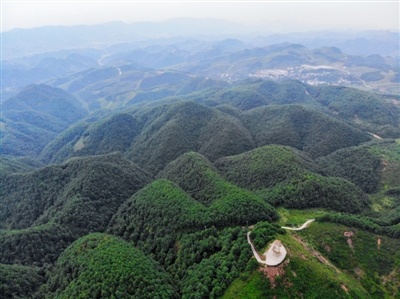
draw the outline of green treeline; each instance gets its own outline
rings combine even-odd
[[[359,188],[349,181],[340,178],[332,177],[325,177],[313,174],[306,174],[301,178],[283,183],[270,190],[262,191],[265,198],[274,205],[282,205],[289,208],[303,209],[313,207],[322,207],[337,211],[352,213],[358,213],[368,208],[369,200],[367,196]]]
[[[388,236],[392,238],[400,238],[400,225],[383,225],[378,223],[374,220],[368,217],[362,216],[345,214],[341,213],[328,213],[323,216],[317,218],[317,221],[323,222],[327,222],[338,223],[351,227],[359,228],[367,231]]]
[[[302,152],[287,146],[271,145],[267,145],[239,155],[221,158],[214,163],[216,167],[226,179],[243,188],[247,188],[251,190],[258,190],[272,187],[284,181],[302,177],[304,173],[320,171],[318,167],[309,156]]]
[[[285,234],[286,232],[285,230],[281,228],[276,224],[272,224],[268,222],[258,222],[254,227],[251,232],[251,239],[256,249],[261,252],[261,251],[265,246],[267,244],[275,239],[277,233],[278,234]]]

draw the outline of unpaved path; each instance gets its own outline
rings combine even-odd
[[[373,133],[369,132],[366,133],[368,133],[374,137],[375,138],[380,140],[383,138]]]
[[[267,265],[267,261],[262,259],[261,258],[259,254],[255,248],[250,238],[251,231],[250,230],[247,234],[247,240],[250,245],[254,256],[258,262],[262,264]],[[315,219],[309,219],[301,226],[297,228],[285,227],[284,225],[282,228],[289,230],[299,231],[307,227],[311,222],[315,221]],[[285,256],[286,254],[286,248],[285,250]],[[271,257],[270,258],[271,260]]]
[[[266,265],[267,263],[266,261],[261,259],[259,254],[256,250],[250,238],[250,234],[251,232],[250,230],[247,234],[247,240],[250,245],[254,256],[259,263],[264,264]]]
[[[310,219],[306,221],[302,226],[295,228],[283,226],[281,228],[289,230],[298,231],[302,230],[308,226],[311,222],[315,221],[315,219]]]

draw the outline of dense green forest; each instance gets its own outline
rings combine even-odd
[[[244,44],[231,39],[206,46],[194,56],[190,44],[173,47],[162,46],[166,53],[157,52],[155,48],[131,49],[132,45],[119,45],[107,55],[98,50],[91,52],[104,66],[85,69],[80,57],[75,57],[79,71],[63,72],[47,79],[46,84],[33,84],[18,90],[11,90],[2,102],[0,184],[0,298],[7,298],[378,298],[399,298],[400,181],[400,99],[392,94],[382,95],[348,87],[325,85],[309,85],[300,80],[267,80],[251,76],[234,76],[227,80],[217,76],[225,67],[235,74],[256,68],[289,67],[293,64],[345,62],[345,54],[334,48],[308,49],[301,45],[285,44],[262,48],[245,49]],[[389,79],[396,70],[391,59],[349,57],[353,65],[366,67],[355,76],[371,83]],[[248,231],[260,256],[275,239],[281,240],[288,252],[287,259],[277,267],[263,267],[258,264],[247,241]],[[287,231],[280,226],[297,226],[312,218],[317,220],[303,231]],[[352,232],[355,237],[346,237],[343,232]],[[119,47],[131,50],[119,54]],[[62,62],[71,63],[73,56]]]
[[[87,112],[79,101],[70,94],[60,89],[41,84],[28,86],[14,97],[2,102],[1,129],[2,154],[17,156],[27,156],[34,157],[38,155],[47,144],[70,125],[86,116]]]
[[[292,208],[321,207],[352,213],[360,212],[367,207],[368,199],[358,187],[352,183],[344,179],[335,177],[326,177],[319,174],[320,170],[317,164],[310,159],[306,154],[294,149],[287,147],[273,145],[259,148],[252,151],[235,156],[226,157],[216,161],[216,166],[227,179],[240,186],[255,191],[273,205],[277,206],[281,205]]]
[[[110,235],[97,233],[87,235],[76,241],[64,251],[50,271],[50,278],[38,293],[37,298],[177,298],[177,294],[168,277],[156,263],[146,256],[139,250],[134,248],[122,240]]]
[[[43,271],[41,268],[35,267],[24,266],[16,264],[0,264],[0,293],[2,296],[2,298],[30,298],[35,291],[39,288],[39,286],[45,282],[43,275]]]
[[[125,157],[155,175],[169,163],[186,152],[193,151],[199,152],[212,161],[225,156],[239,154],[255,148],[269,144],[277,144],[290,146],[306,152],[314,158],[326,155],[344,147],[354,146],[371,139],[370,135],[316,110],[295,105],[271,106],[262,107],[235,115],[224,112],[220,109],[212,108],[191,102],[185,102],[158,106],[154,108],[138,108],[129,113],[117,114],[88,125],[80,123],[71,129],[62,134],[41,153],[45,162],[59,163],[72,156],[82,156],[109,153],[115,151],[121,151]]]

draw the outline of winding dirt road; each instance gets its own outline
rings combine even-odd
[[[268,265],[267,261],[262,259],[261,258],[259,254],[255,248],[250,238],[251,231],[250,230],[247,234],[247,240],[251,247],[253,254],[256,259],[258,263],[266,265]],[[289,230],[298,231],[302,230],[308,226],[311,222],[315,221],[315,219],[308,219],[304,224],[299,227],[295,228],[282,226],[281,228]],[[284,254],[285,256],[286,254],[286,248]]]
[[[302,226],[295,228],[283,226],[281,228],[289,230],[298,231],[302,230],[308,226],[311,222],[315,221],[315,219],[310,219],[306,221]]]

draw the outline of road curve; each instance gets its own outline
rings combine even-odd
[[[315,221],[315,219],[310,219],[306,221],[302,226],[295,228],[283,226],[281,228],[289,230],[298,231],[299,231],[307,227],[311,222]]]
[[[247,234],[247,240],[251,247],[253,254],[257,261],[258,262],[262,264],[265,264],[266,266],[267,262],[266,261],[261,259],[252,242],[250,238],[250,234],[251,232],[250,230]]]
[[[261,259],[252,242],[250,238],[251,231],[248,231],[247,236],[247,240],[251,247],[252,251],[253,254],[257,261],[257,262],[262,264],[267,265],[267,261]],[[307,227],[311,222],[315,221],[315,219],[309,219],[301,226],[297,228],[288,227],[282,226],[281,228],[289,230],[298,231],[299,231]],[[286,248],[285,250],[285,256],[286,254]]]

